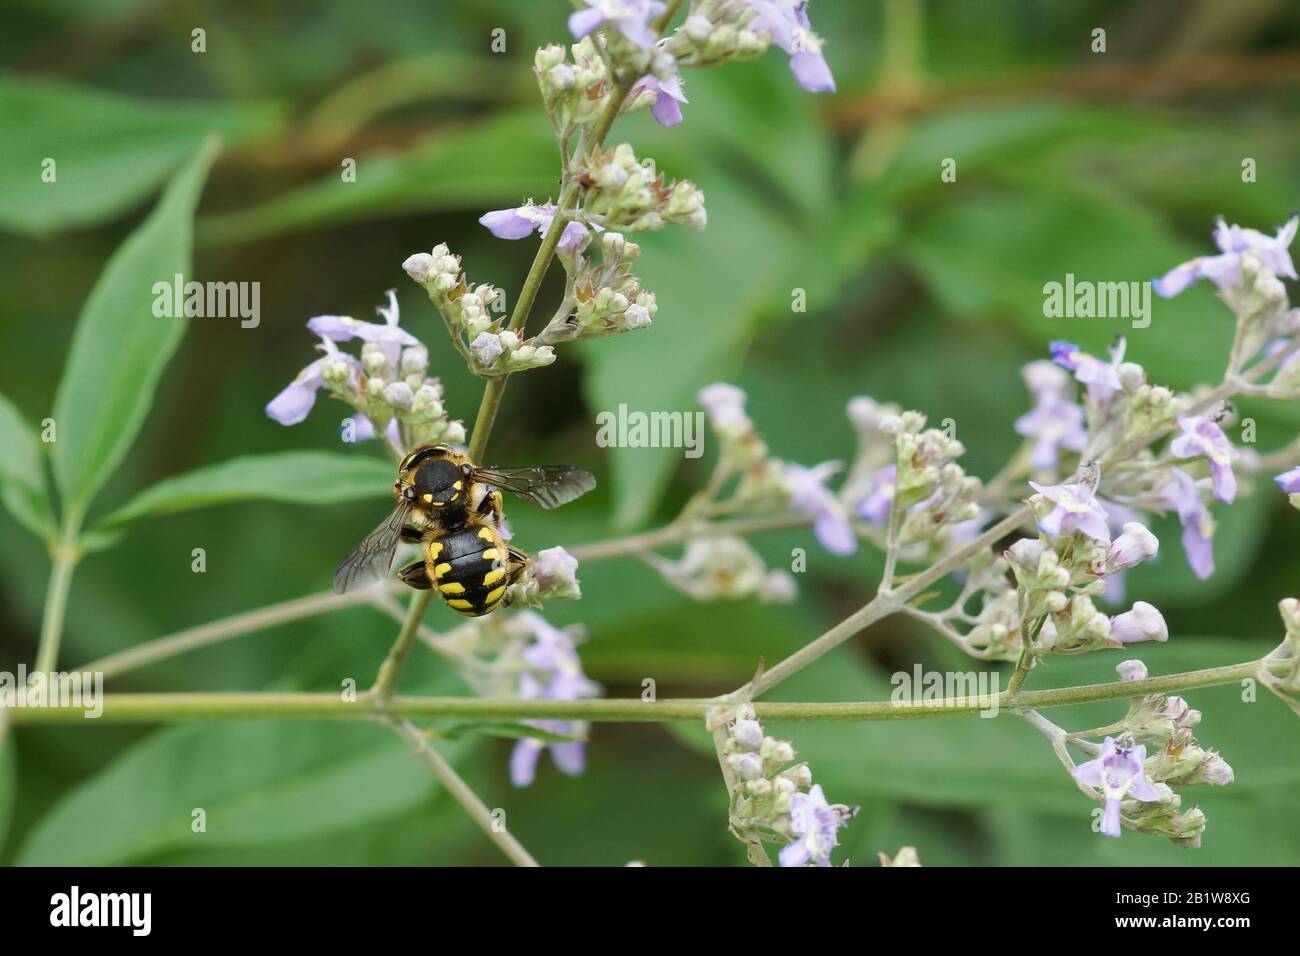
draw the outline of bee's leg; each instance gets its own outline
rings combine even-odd
[[[422,541],[424,532],[410,525],[402,527],[400,534],[401,541],[405,543],[418,543]]]
[[[500,492],[493,488],[488,486],[482,499],[477,508],[477,512],[480,516],[492,519],[495,525],[499,526],[502,518],[502,500]]]
[[[420,559],[398,570],[398,578],[409,587],[420,590],[428,590],[433,586],[428,574],[427,563]]]
[[[512,584],[516,582],[526,568],[530,560],[527,554],[511,546],[508,550],[508,560],[506,566],[508,583]]]

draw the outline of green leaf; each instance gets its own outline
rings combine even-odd
[[[142,426],[162,371],[183,337],[188,319],[155,317],[153,285],[190,272],[193,213],[208,169],[219,147],[212,138],[178,171],[152,213],[115,252],[95,286],[78,321],[66,367],[57,391],[53,415],[57,431],[53,454],[54,475],[66,508],[73,514],[82,512],[122,459]]]
[[[92,533],[104,533],[145,516],[163,515],[230,502],[255,499],[304,504],[330,504],[391,494],[394,467],[391,462],[375,457],[316,451],[292,451],[272,454],[243,456],[167,479],[148,489],[102,520]]]
[[[529,195],[540,198],[556,190],[558,155],[550,129],[537,109],[496,114],[473,126],[450,133],[438,132],[404,153],[382,152],[359,157],[356,182],[344,182],[335,171],[320,181],[285,194],[247,210],[206,218],[199,223],[201,242],[230,243],[334,223],[446,209],[484,209],[497,202],[515,205]]]
[[[4,849],[6,839],[12,815],[16,791],[16,760],[12,734],[10,730],[10,721],[4,708],[0,708],[0,852]]]
[[[361,724],[240,721],[221,725],[185,725],[159,731],[122,754],[106,768],[71,791],[38,822],[17,858],[21,865],[114,865],[134,862],[162,852],[259,845],[333,833],[394,814],[425,800],[435,791],[436,779],[399,740],[379,727]],[[206,813],[206,832],[196,833],[191,829],[196,808]],[[464,754],[464,745],[440,744],[440,750],[450,759]]]
[[[0,138],[0,226],[32,234],[99,222],[132,207],[147,195],[198,146],[206,133],[215,132],[233,140],[267,132],[276,125],[273,111],[262,107],[147,101],[58,81],[12,77],[0,79],[0,114],[6,117],[6,135]],[[54,161],[54,182],[44,181],[48,160]]]
[[[0,457],[0,488],[5,505],[19,522],[35,534],[48,539],[52,537],[54,526],[49,498],[40,460],[40,447],[34,433],[17,409],[4,396],[0,394],[0,448],[4,448],[4,455]]]
[[[747,194],[732,187],[720,174],[706,192],[710,226],[702,235],[676,229],[638,238],[644,250],[639,261],[647,286],[657,294],[658,311],[653,326],[647,330],[587,344],[584,389],[590,409],[616,414],[621,403],[634,411],[679,411],[689,416],[700,409],[694,396],[701,387],[736,373],[760,313],[781,303],[788,307],[790,293],[781,289],[785,252],[794,247],[792,237]],[[623,528],[642,522],[655,505],[673,469],[683,458],[683,449],[614,447],[610,449],[615,524]],[[744,276],[735,275],[736,263],[743,263]]]

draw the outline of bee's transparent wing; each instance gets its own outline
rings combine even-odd
[[[572,466],[559,465],[524,468],[480,468],[474,473],[477,479],[529,501],[545,509],[556,508],[573,500],[596,487],[595,479],[588,471]]]
[[[362,588],[386,577],[390,572],[397,547],[410,510],[410,505],[404,502],[398,505],[390,515],[373,531],[360,541],[356,547],[345,557],[336,570],[332,586],[335,593],[341,594]]]

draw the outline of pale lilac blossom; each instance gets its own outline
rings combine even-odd
[[[1237,483],[1232,467],[1233,449],[1228,439],[1218,424],[1208,416],[1179,417],[1178,424],[1183,433],[1171,440],[1170,449],[1178,458],[1193,458],[1203,456],[1207,459],[1211,473],[1214,496],[1227,503],[1231,503],[1235,498]]]
[[[1065,483],[1056,485],[1043,485],[1030,481],[1031,487],[1053,506],[1039,521],[1039,527],[1042,532],[1053,538],[1076,532],[1107,544],[1111,541],[1107,515],[1095,496],[1094,486],[1086,482]]]
[[[1159,543],[1155,535],[1140,522],[1130,521],[1123,525],[1122,533],[1114,539],[1106,559],[1105,571],[1108,575],[1131,568],[1147,560],[1154,558],[1158,553]]]
[[[1249,252],[1255,256],[1263,268],[1280,277],[1296,279],[1297,275],[1289,250],[1300,223],[1300,215],[1293,215],[1277,232],[1276,236],[1270,237],[1256,230],[1228,224],[1221,218],[1216,223],[1214,238],[1220,250],[1220,255],[1199,257],[1175,267],[1163,276],[1152,281],[1152,288],[1162,297],[1173,297],[1201,278],[1209,279],[1222,291],[1233,288],[1240,280],[1242,254]]]
[[[746,394],[741,388],[725,383],[715,383],[698,390],[697,400],[704,409],[714,427],[721,429],[733,426],[745,426],[749,424],[749,419],[745,412]]]
[[[1289,494],[1300,493],[1300,466],[1278,475],[1274,479],[1284,493]]]
[[[1146,802],[1159,800],[1160,794],[1146,773],[1143,763],[1146,756],[1146,746],[1121,747],[1110,737],[1106,737],[1100,755],[1095,759],[1079,765],[1071,772],[1074,778],[1084,785],[1101,789],[1104,802],[1104,810],[1100,832],[1105,836],[1118,838],[1121,833],[1121,801],[1127,797]]]
[[[361,370],[360,362],[352,356],[340,352],[329,338],[323,337],[319,349],[325,352],[325,356],[312,362],[297,375],[293,381],[266,406],[267,415],[284,426],[290,426],[304,421],[315,403],[317,390],[325,386],[323,371],[331,363],[342,363],[347,369],[349,374],[359,375]]]
[[[526,617],[533,630],[533,640],[521,654],[529,669],[520,676],[519,693],[523,699],[574,700],[592,695],[597,688],[585,677],[571,637],[532,612],[522,612],[517,616]],[[511,781],[517,787],[526,787],[533,782],[539,757],[547,748],[558,768],[567,775],[576,776],[585,768],[585,744],[581,741],[548,742],[535,738],[523,738],[517,742],[510,759]],[[539,729],[558,735],[577,736],[584,730],[581,722],[561,720],[526,721]]]
[[[336,342],[358,339],[379,345],[393,369],[397,367],[402,346],[420,346],[419,340],[399,326],[399,311],[395,290],[388,290],[389,307],[378,306],[376,310],[384,323],[371,323],[344,316],[327,315],[314,317],[308,321],[307,326],[313,333]]]
[[[813,863],[820,867],[830,867],[830,854],[837,843],[837,830],[847,822],[845,814],[827,802],[821,786],[817,784],[812,786],[808,794],[796,793],[791,797],[790,810],[790,829],[795,839],[779,852],[779,862],[782,867],[801,867]]]
[[[1087,387],[1088,396],[1095,404],[1104,404],[1123,387],[1119,375],[1119,364],[1123,351],[1122,347],[1112,352],[1111,362],[1106,362],[1080,350],[1078,346],[1065,340],[1057,340],[1050,344],[1050,355],[1057,364],[1073,372],[1076,379]]]
[[[568,23],[571,32],[575,39],[580,39],[608,22],[632,43],[644,50],[649,50],[655,42],[656,34],[649,21],[665,11],[665,5],[657,0],[580,0],[587,8],[575,11],[570,17]]]
[[[689,102],[682,91],[680,77],[675,75],[666,80],[661,80],[653,75],[646,75],[633,86],[630,95],[635,96],[638,92],[647,90],[656,94],[656,100],[650,111],[660,126],[669,127],[676,126],[682,122],[683,116],[680,105]]]
[[[858,514],[875,525],[882,525],[889,515],[894,497],[897,474],[897,465],[890,465],[873,472],[867,492],[858,506]]]
[[[497,238],[512,240],[522,239],[535,232],[539,235],[545,235],[558,210],[554,204],[536,204],[529,202],[519,207],[491,211],[480,217],[479,221]],[[588,226],[574,219],[566,224],[558,244],[559,252],[571,254],[579,250],[586,241],[589,233]]]
[[[1109,639],[1120,644],[1128,644],[1146,641],[1164,642],[1168,640],[1168,630],[1165,620],[1157,608],[1147,602],[1137,601],[1131,610],[1110,619]]]
[[[803,88],[812,92],[832,92],[836,89],[832,73],[821,51],[820,42],[813,32],[806,10],[807,0],[750,0],[750,7],[758,13],[748,26],[753,30],[769,32],[774,43],[790,55],[789,65],[794,76]]]
[[[1203,503],[1195,480],[1186,471],[1175,467],[1172,471],[1173,480],[1160,490],[1167,506],[1176,510],[1183,528],[1182,541],[1188,562],[1196,576],[1204,581],[1214,573],[1212,538],[1214,525],[1209,512]]]
[[[810,468],[787,462],[784,466],[785,479],[789,488],[791,506],[807,515],[812,520],[814,532],[823,546],[831,553],[839,555],[848,555],[856,552],[858,544],[844,507],[823,483],[823,478],[829,469],[827,465]]]
[[[1078,453],[1085,449],[1087,438],[1084,426],[1084,413],[1082,408],[1055,389],[1044,388],[1035,392],[1035,407],[1017,420],[1014,427],[1017,433],[1034,441],[1029,462],[1034,469],[1053,469],[1058,466],[1061,449]]]

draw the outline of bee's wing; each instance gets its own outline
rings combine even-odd
[[[403,502],[374,530],[359,542],[357,546],[345,557],[336,570],[332,585],[335,593],[341,594],[364,587],[387,576],[391,568],[398,543],[410,510],[410,504]]]
[[[572,501],[595,487],[595,479],[588,471],[572,466],[559,465],[522,468],[499,468],[493,467],[476,469],[475,478],[529,501],[545,509],[551,509]]]

